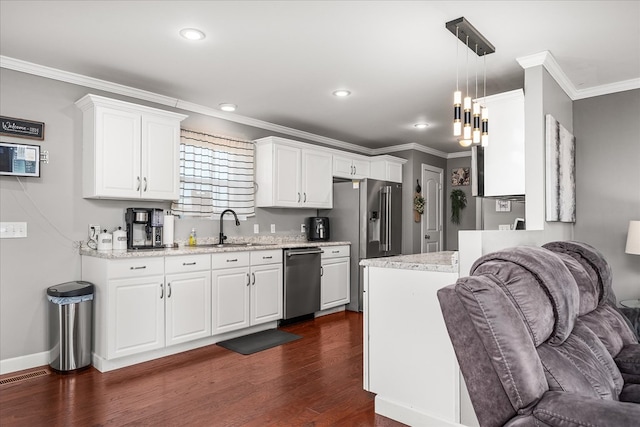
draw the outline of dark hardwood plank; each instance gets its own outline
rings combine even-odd
[[[281,329],[303,336],[300,340],[247,356],[241,355],[214,345],[102,374],[93,368],[69,375],[53,374],[16,383],[0,386],[0,426],[95,426],[112,425],[261,427],[268,426],[362,426],[397,427],[402,424],[374,414],[374,395],[362,390],[362,313],[342,312],[287,326]],[[10,377],[20,373],[13,373],[0,378]]]

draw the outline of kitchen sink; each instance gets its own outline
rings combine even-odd
[[[274,244],[256,243],[248,242],[250,243],[226,243],[222,244],[218,243],[206,244],[199,244],[195,247],[210,248],[241,247],[264,246],[269,246]]]

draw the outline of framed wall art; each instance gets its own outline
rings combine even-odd
[[[470,185],[470,167],[461,167],[459,168],[452,169],[451,182],[452,186],[466,186]]]

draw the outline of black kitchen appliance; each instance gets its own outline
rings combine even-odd
[[[306,225],[307,237],[308,241],[328,241],[330,237],[329,217],[306,217]]]
[[[162,237],[164,218],[163,209],[147,208],[127,208],[125,215],[127,238],[127,250],[155,249],[163,247],[163,241]]]

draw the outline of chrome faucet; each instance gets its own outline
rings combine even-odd
[[[223,230],[223,216],[228,212],[232,213],[235,219],[235,225],[239,227],[240,223],[236,214],[232,209],[225,209],[220,215],[220,227],[219,240],[219,244],[224,244],[224,242],[227,238],[228,237],[224,235]]]

